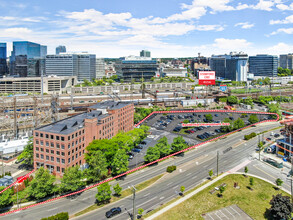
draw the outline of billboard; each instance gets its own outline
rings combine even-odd
[[[199,85],[215,85],[215,71],[199,71],[198,73],[199,81]]]

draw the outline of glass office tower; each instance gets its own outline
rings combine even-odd
[[[57,55],[61,53],[66,53],[66,47],[61,45],[57,47],[56,48],[56,55]]]
[[[0,77],[2,77],[7,74],[8,69],[7,68],[7,60],[6,62],[7,54],[7,47],[6,43],[0,43]]]
[[[278,56],[269,55],[265,54],[266,55],[262,55],[250,56],[249,59],[249,72],[254,74],[256,76],[272,77],[277,76],[278,60]]]
[[[13,42],[13,51],[12,51],[10,60],[11,70],[10,74],[12,75],[16,75],[21,77],[34,76],[40,76],[41,74],[41,70],[42,68],[46,68],[41,64],[41,60],[44,59],[47,53],[47,47],[36,43],[25,41],[20,41],[16,42]]]

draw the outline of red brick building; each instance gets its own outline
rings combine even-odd
[[[120,131],[126,132],[133,129],[134,121],[134,105],[130,103],[109,101],[106,101],[95,105],[88,108],[88,112],[77,115],[39,128],[34,131],[34,168],[37,169],[42,166],[43,166],[49,170],[55,175],[62,176],[65,168],[78,165],[82,167],[85,163],[84,157],[85,149],[94,139],[110,139],[116,135]]]

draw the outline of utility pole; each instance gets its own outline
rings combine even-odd
[[[13,104],[14,118],[14,137],[17,138],[17,121],[16,106],[16,96],[14,96]]]
[[[219,168],[219,151],[217,151],[217,176],[218,178]]]
[[[136,210],[135,205],[135,198],[136,194],[135,196],[136,190],[136,189],[132,184],[131,188],[132,186],[133,194],[133,213],[132,220],[136,220],[136,216],[135,215],[136,211],[134,210]],[[129,186],[128,188],[130,188]]]

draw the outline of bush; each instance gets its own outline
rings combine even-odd
[[[244,139],[247,140],[249,140],[253,138],[254,137],[256,137],[256,133],[254,132],[248,135],[244,135]]]
[[[176,166],[168,166],[167,168],[167,172],[171,173],[176,170]]]
[[[52,216],[45,218],[40,219],[42,220],[68,220],[69,218],[69,216],[68,212],[61,212],[63,213],[59,213],[53,216]]]

